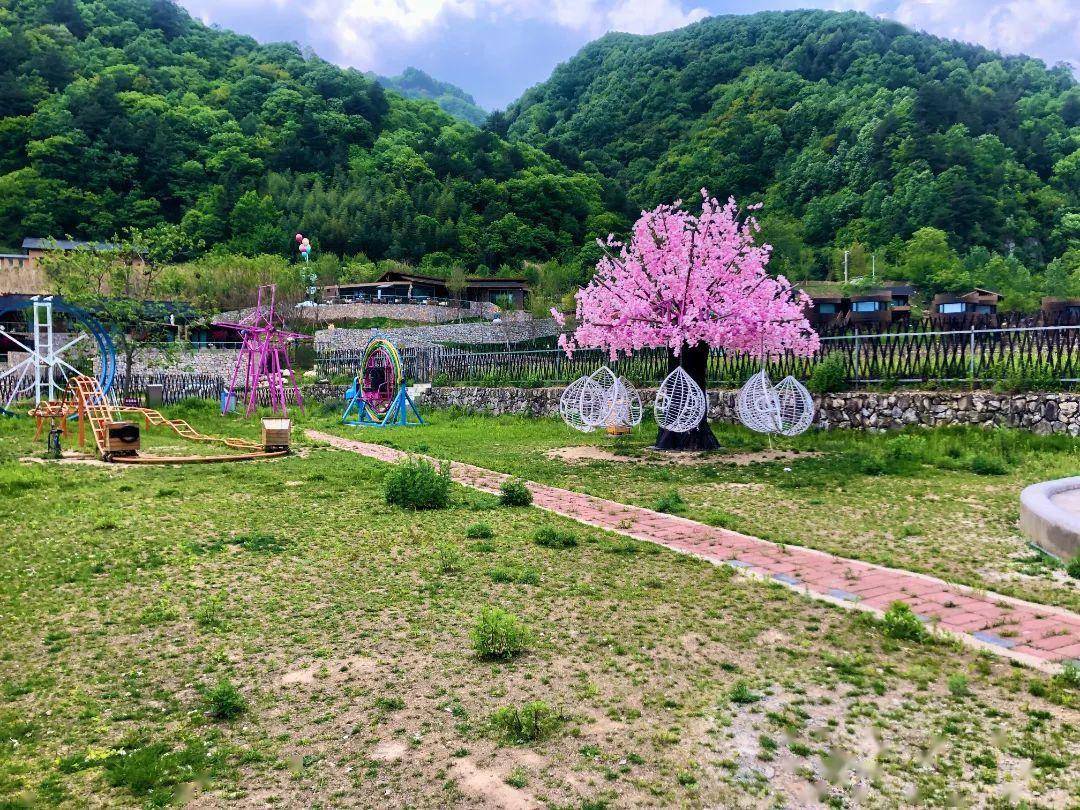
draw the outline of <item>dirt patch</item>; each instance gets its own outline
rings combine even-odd
[[[462,792],[480,800],[484,806],[503,808],[509,810],[527,810],[540,807],[539,803],[525,792],[509,785],[495,772],[480,767],[470,759],[461,759],[451,768],[451,773]]]
[[[293,670],[286,673],[280,678],[280,685],[309,685],[318,681],[322,683],[333,683],[345,680],[352,676],[374,672],[376,663],[374,659],[357,656],[351,656],[337,661],[330,660],[309,667]]]
[[[722,452],[706,453],[658,451],[647,449],[639,455],[622,455],[600,446],[590,445],[555,448],[545,452],[547,458],[573,463],[597,461],[625,463],[642,463],[662,465],[675,465],[732,464],[738,466],[744,466],[755,463],[777,462],[816,457],[821,454],[781,450],[775,450],[726,454]]]
[[[18,458],[20,462],[25,463],[48,464],[73,464],[104,467],[113,470],[117,470],[121,469],[121,465],[112,464],[103,461],[93,456],[73,451],[63,451],[60,459],[54,459],[34,456]]]
[[[402,758],[407,749],[407,745],[402,742],[394,740],[386,740],[378,743],[374,748],[371,754],[371,759],[382,762],[391,762]]]

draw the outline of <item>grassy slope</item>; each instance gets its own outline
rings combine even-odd
[[[1080,798],[1076,692],[1038,675],[947,645],[892,641],[866,619],[661,549],[617,539],[531,509],[498,509],[490,497],[456,488],[451,510],[415,515],[387,507],[380,496],[384,465],[317,447],[281,462],[167,469],[15,465],[9,459],[37,451],[26,421],[2,420],[0,443],[0,801],[124,805],[169,799],[172,783],[205,774],[212,800],[243,799],[249,803],[442,806],[484,791],[507,802],[522,793],[559,806],[618,804],[753,806],[774,790],[806,803],[823,791],[874,807],[1001,794],[1007,787],[1052,806]],[[438,419],[436,427],[410,432],[408,440],[464,455],[479,440],[486,460],[547,442],[569,443],[551,424]],[[480,663],[472,654],[469,633],[481,605],[500,605],[521,615],[537,636],[531,653],[507,664]],[[487,722],[497,707],[546,700],[567,718],[548,741],[499,748]],[[249,710],[231,723],[207,718],[203,692],[225,678],[241,689]],[[539,548],[530,537],[543,524],[576,531],[580,545],[563,551]],[[255,432],[194,407],[181,412],[208,432]],[[540,584],[494,583],[495,568],[534,571]],[[491,541],[466,540],[465,529],[481,520],[495,531]],[[544,464],[534,454],[519,463],[530,476]],[[748,703],[730,699],[741,680]]]

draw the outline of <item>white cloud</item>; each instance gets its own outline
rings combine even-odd
[[[1080,3],[1075,0],[834,0],[833,6],[837,8],[852,8],[896,20],[908,26],[942,36],[980,44],[1007,53],[1026,53],[1038,56],[1049,62],[1067,61],[1076,66],[1080,53]]]
[[[383,52],[393,41],[416,42],[443,29],[450,29],[455,21],[478,20],[496,25],[509,21],[535,21],[553,24],[576,34],[592,37],[614,30],[636,33],[653,33],[683,26],[707,16],[708,11],[683,0],[311,0],[306,1],[272,0],[279,7],[291,7],[297,18],[298,28],[332,41],[350,63],[363,67],[373,66],[378,52]],[[213,19],[217,0],[184,0],[185,4],[205,19]],[[231,8],[243,7],[256,16],[264,0],[226,0]]]

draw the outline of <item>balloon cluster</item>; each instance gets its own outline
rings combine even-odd
[[[298,244],[299,250],[302,257],[305,261],[309,261],[310,258],[311,246],[309,239],[300,233],[296,233],[295,239]]]

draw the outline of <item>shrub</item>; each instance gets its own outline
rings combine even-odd
[[[885,635],[894,639],[920,641],[926,636],[926,630],[920,620],[906,603],[897,601],[892,603],[885,613],[882,621]]]
[[[470,539],[490,539],[494,537],[494,531],[487,523],[477,523],[471,525],[466,529],[465,536]]]
[[[511,507],[522,506],[527,506],[531,504],[533,499],[531,492],[523,482],[517,479],[510,479],[502,483],[500,490],[500,501],[502,505]]]
[[[653,511],[664,513],[680,513],[685,511],[685,503],[677,490],[670,490],[657,499],[653,506]]]
[[[502,739],[514,743],[523,744],[544,739],[556,729],[561,719],[560,715],[544,701],[531,701],[519,707],[507,706],[496,711],[491,718],[491,727]]]
[[[534,533],[534,542],[539,546],[551,549],[565,549],[577,546],[577,541],[576,537],[572,532],[559,530],[548,526],[543,526]]]
[[[206,692],[204,697],[207,713],[212,718],[222,720],[232,719],[243,713],[246,709],[246,702],[243,696],[235,686],[227,679],[223,679],[214,687]]]
[[[474,647],[479,658],[488,660],[499,659],[507,660],[527,650],[532,640],[531,634],[519,617],[496,607],[483,608],[472,633]]]
[[[1001,456],[984,453],[978,453],[973,455],[970,461],[970,468],[972,472],[978,475],[1005,475],[1008,471],[1008,467],[1006,461]]]
[[[1068,564],[1066,568],[1068,575],[1076,579],[1080,579],[1080,555],[1076,555]]]
[[[847,366],[845,357],[839,353],[832,353],[827,355],[815,365],[807,383],[807,388],[814,393],[823,394],[841,391],[847,386]]]
[[[409,458],[393,467],[387,476],[385,482],[385,498],[387,503],[415,510],[438,509],[446,508],[450,501],[450,473],[449,466],[444,464],[438,471],[429,460],[418,458]]]

